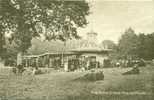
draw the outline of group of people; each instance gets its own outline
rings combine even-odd
[[[22,75],[24,71],[28,70],[26,68],[25,69],[23,65],[19,64],[20,65],[17,65],[12,68],[12,72],[15,74]],[[36,71],[38,71],[38,67],[35,66],[35,67],[28,68],[31,70],[29,70],[33,76],[34,74],[35,76]]]
[[[141,66],[141,67],[145,66],[145,61],[142,59],[135,60],[127,59],[123,60],[121,59],[117,61],[116,62],[114,66],[119,67],[133,67],[135,65]]]
[[[139,66],[140,67],[145,66],[145,64],[144,60],[140,59],[138,60],[123,60],[117,61],[115,66],[118,67],[131,67],[131,70],[127,71],[121,74],[124,75],[137,74],[141,73],[140,72]]]

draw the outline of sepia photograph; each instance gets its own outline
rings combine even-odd
[[[154,100],[154,0],[0,0],[0,100]]]

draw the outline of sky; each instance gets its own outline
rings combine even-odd
[[[122,33],[123,35],[124,31],[130,27],[134,29],[137,34],[138,34],[141,32],[143,32],[147,34],[150,33],[154,32],[154,1],[152,0],[88,0],[90,3],[91,7],[90,9],[91,13],[87,18],[87,19],[89,23],[86,28],[79,29],[79,34],[84,37],[87,35],[84,35],[88,32],[93,31],[97,33],[98,33],[97,40],[99,42],[101,42],[103,40],[112,40],[115,42],[117,42],[121,35]]]

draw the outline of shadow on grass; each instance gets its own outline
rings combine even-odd
[[[83,76],[81,76],[73,80],[74,81],[87,82],[93,82],[97,81],[104,80],[104,76],[103,71],[92,71],[88,73]]]

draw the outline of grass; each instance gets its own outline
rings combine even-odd
[[[141,68],[141,74],[137,75],[128,75],[124,76],[120,74],[130,69],[114,68],[107,68],[103,70],[105,76],[104,80],[100,81],[90,82],[91,81],[75,80],[77,79],[84,76],[84,75],[88,73],[89,72],[56,72],[54,71],[50,73],[46,74],[38,75],[34,76],[30,75],[19,76],[12,74],[8,68],[0,68],[0,97],[6,100],[153,100],[153,95],[137,95],[139,94],[130,95],[120,94],[122,95],[112,94],[113,93],[124,92],[132,92],[136,91],[139,92],[152,93],[154,88],[154,66],[150,65],[146,67]],[[104,92],[106,93],[111,92],[111,93],[111,94],[104,94]]]

